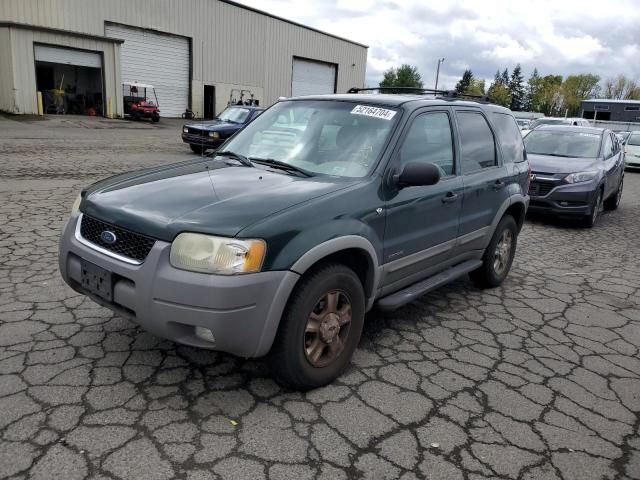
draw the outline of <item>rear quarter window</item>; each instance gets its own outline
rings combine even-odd
[[[499,144],[500,142],[504,163],[519,163],[525,161],[524,150],[524,145],[522,135],[513,116],[497,112],[493,112],[491,117],[492,122],[497,133]]]

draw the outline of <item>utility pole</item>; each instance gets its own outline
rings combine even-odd
[[[438,58],[437,69],[435,84],[435,88],[433,89],[437,90],[438,88],[438,83],[440,66],[445,60],[444,56],[443,58]]]

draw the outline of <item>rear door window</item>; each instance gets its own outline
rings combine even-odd
[[[456,115],[458,128],[460,139],[462,169],[465,174],[496,166],[497,164],[495,141],[493,133],[485,117],[480,112],[464,111],[457,111]]]
[[[519,163],[525,161],[524,152],[524,145],[521,133],[517,125],[515,120],[511,115],[502,113],[494,112],[491,116],[492,121],[497,133],[499,142],[501,146],[504,163]]]

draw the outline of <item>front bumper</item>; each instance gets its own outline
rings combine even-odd
[[[202,145],[207,147],[214,148],[219,146],[226,140],[221,138],[215,139],[211,137],[187,133],[182,132],[182,138],[183,142],[198,145]]]
[[[532,213],[537,213],[552,214],[559,217],[577,217],[589,215],[596,195],[597,187],[597,182],[585,182],[578,184],[561,184],[555,187],[547,194],[543,196],[533,196],[532,194],[528,211]]]
[[[134,321],[153,334],[183,344],[222,351],[244,357],[257,357],[267,354],[272,344],[286,303],[299,275],[289,271],[275,271],[233,276],[208,275],[176,269],[169,264],[170,243],[157,241],[142,264],[132,265],[97,251],[81,242],[76,235],[76,225],[81,217],[77,215],[69,219],[63,230],[59,250],[59,268],[64,281],[75,290],[88,296],[98,303]],[[109,302],[91,294],[81,286],[81,258],[113,273],[113,300]],[[196,327],[205,327],[213,333],[215,343],[196,336]]]
[[[635,156],[631,155],[627,155],[625,158],[625,168],[636,168],[640,169],[640,157]]]

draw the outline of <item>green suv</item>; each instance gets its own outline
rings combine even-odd
[[[134,321],[152,333],[183,344],[227,352],[244,357],[268,356],[275,377],[289,386],[304,390],[331,382],[347,367],[361,335],[366,312],[376,304],[383,310],[393,310],[466,273],[481,287],[496,287],[504,281],[513,260],[518,236],[528,205],[529,171],[520,131],[509,109],[450,97],[354,93],[286,99],[275,104],[210,156],[112,177],[92,185],[80,193],[60,240],[59,266],[63,278],[72,288]]]

